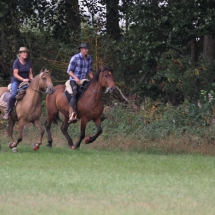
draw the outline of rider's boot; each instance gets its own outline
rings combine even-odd
[[[77,122],[77,114],[75,109],[76,103],[76,99],[72,98],[70,101],[69,116],[69,121],[70,123],[74,123]]]

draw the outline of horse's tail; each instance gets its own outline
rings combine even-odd
[[[53,120],[53,123],[57,125],[58,125],[58,121],[64,122],[60,119],[59,115],[59,111],[56,116]],[[46,127],[47,121],[47,119],[44,124]]]
[[[56,116],[53,121],[55,124],[58,124],[58,121],[64,122],[60,119],[59,114],[59,110]]]

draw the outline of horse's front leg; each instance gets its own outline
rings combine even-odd
[[[42,143],[42,139],[44,134],[44,130],[41,124],[40,119],[38,119],[33,122],[36,127],[40,130],[40,136],[38,142],[33,145],[33,148],[35,151],[39,149],[39,148]]]
[[[98,119],[93,120],[96,125],[97,129],[97,133],[93,136],[89,136],[85,138],[85,143],[88,144],[94,142],[97,138],[102,132],[101,121],[101,117],[96,118]]]
[[[82,117],[81,122],[81,131],[79,139],[75,146],[72,147],[72,149],[74,149],[79,148],[82,140],[84,139],[85,135],[86,123],[87,125],[88,120],[84,118],[84,120]]]

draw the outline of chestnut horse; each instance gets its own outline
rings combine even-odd
[[[52,144],[53,140],[50,128],[53,121],[58,117],[59,111],[63,114],[64,118],[63,125],[62,123],[61,130],[67,140],[69,148],[74,149],[80,147],[81,142],[85,136],[85,130],[86,126],[89,121],[93,120],[97,128],[97,133],[93,136],[89,136],[85,139],[85,143],[89,144],[96,140],[96,139],[102,132],[101,121],[101,116],[103,109],[102,96],[105,90],[107,91],[111,91],[115,88],[115,84],[113,78],[112,70],[107,67],[101,67],[99,71],[95,74],[93,78],[90,82],[86,90],[82,96],[77,103],[77,109],[78,117],[81,121],[81,130],[79,139],[74,146],[72,140],[68,133],[69,119],[69,103],[64,93],[65,89],[65,85],[58,85],[54,88],[54,92],[52,95],[48,95],[46,99],[46,104],[48,113],[46,123],[45,121],[46,130],[48,134],[48,142],[47,146],[52,148]]]
[[[10,142],[8,146],[12,149],[13,153],[17,151],[17,146],[22,140],[22,135],[24,127],[27,123],[32,122],[40,131],[40,137],[37,143],[35,143],[33,148],[34,150],[38,150],[40,145],[42,144],[42,140],[44,132],[44,130],[42,126],[41,127],[40,117],[42,112],[41,99],[44,89],[46,94],[52,94],[53,92],[53,86],[50,75],[51,71],[46,69],[42,69],[40,73],[36,76],[34,78],[26,90],[26,93],[22,99],[22,100],[18,101],[15,107],[16,108],[11,111],[10,117],[8,121],[8,125],[7,132],[11,142]],[[18,123],[18,138],[16,142],[14,142],[13,135],[13,130],[16,120]],[[7,87],[1,87],[0,92],[4,91]],[[5,108],[1,107],[2,114],[3,113],[5,113]]]

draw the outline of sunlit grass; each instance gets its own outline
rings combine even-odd
[[[215,199],[215,158],[197,155],[165,155],[161,153],[146,153],[115,151],[96,150],[83,145],[81,149],[74,151],[70,150],[65,147],[57,147],[49,149],[43,146],[35,153],[29,145],[20,145],[18,153],[12,153],[6,144],[2,144],[2,149],[0,152],[0,182],[1,186],[0,199],[0,214],[94,214],[209,214],[214,214],[215,210],[214,197]]]

